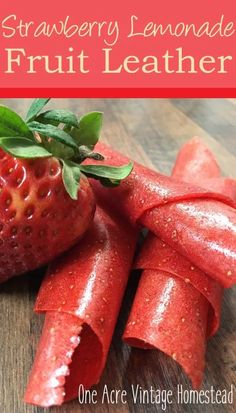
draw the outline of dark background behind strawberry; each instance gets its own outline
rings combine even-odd
[[[102,138],[129,156],[148,166],[157,168],[165,173],[170,173],[177,151],[183,143],[195,135],[200,136],[214,152],[225,175],[229,175],[236,178],[235,160],[236,148],[236,99],[184,99],[151,99],[53,99],[48,107],[69,109],[79,114],[94,110],[104,111],[104,124]],[[50,410],[24,405],[22,401],[27,379],[33,360],[44,317],[33,314],[33,306],[44,270],[40,270],[0,285],[0,323],[1,327],[0,344],[0,364],[1,368],[0,383],[0,413],[45,413]],[[97,386],[98,400],[106,383],[110,389],[125,389],[129,392],[130,386],[138,384],[145,389],[156,388],[176,390],[175,385],[179,383],[190,389],[186,379],[176,364],[160,352],[132,349],[121,343],[121,337],[138,278],[138,273],[133,273],[127,290],[106,368],[101,383]],[[230,390],[230,385],[236,382],[236,350],[235,346],[236,336],[236,290],[232,289],[225,292],[221,328],[219,332],[209,343],[207,354],[207,366],[203,389],[207,390],[212,385],[217,388]],[[57,408],[50,409],[51,413],[106,412],[161,412],[161,407],[152,405],[134,405],[130,394],[127,404],[115,406],[98,404],[94,406],[89,405],[80,407],[77,401]],[[235,412],[235,406],[183,406],[175,404],[173,399],[173,404],[167,408],[167,412],[195,412]],[[22,115],[26,113],[31,99],[2,99],[0,103],[8,105]]]

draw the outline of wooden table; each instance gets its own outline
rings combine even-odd
[[[114,147],[123,151],[131,157],[149,166],[157,168],[165,173],[169,173],[179,147],[195,134],[201,136],[217,156],[224,174],[236,177],[236,100],[165,100],[159,99],[151,100],[139,99],[105,100],[59,99],[52,102],[51,106],[71,109],[82,114],[86,111],[95,110],[104,110],[104,121],[103,138],[110,142]],[[1,286],[0,307],[1,326],[0,347],[1,372],[0,379],[0,413],[46,413],[50,410],[25,405],[22,401],[27,379],[33,360],[44,318],[33,313],[34,302],[43,274],[42,270],[12,280]],[[130,280],[125,297],[105,370],[101,382],[97,387],[98,394],[101,394],[104,384],[108,384],[109,388],[130,390],[131,384],[139,384],[144,388],[175,389],[178,382],[190,389],[188,381],[176,363],[158,351],[132,349],[122,343],[121,336],[137,284],[138,277],[136,273]],[[228,389],[236,380],[236,288],[225,292],[220,332],[208,343],[206,372],[202,389],[209,389],[212,384],[215,388]],[[161,412],[161,407],[150,405],[134,405],[130,397],[127,404],[109,405],[99,403],[95,406],[88,405],[80,406],[77,401],[67,404],[60,408],[53,408],[49,411],[53,413],[102,412]],[[203,406],[199,405],[185,406],[177,405],[175,399],[166,412],[232,412],[236,410],[236,392],[234,396],[235,402],[234,406]],[[3,102],[24,114],[29,103],[27,99],[10,99]]]

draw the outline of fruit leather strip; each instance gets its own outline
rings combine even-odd
[[[218,164],[213,154],[209,149],[202,141],[199,137],[194,137],[184,145],[178,153],[172,172],[172,176],[179,180],[184,181],[187,179],[192,179],[193,177],[195,183],[198,182],[197,176],[200,178],[201,187],[203,185],[205,180],[208,179],[218,178],[222,175]],[[209,185],[206,189],[210,189]]]
[[[180,276],[184,280],[191,283],[194,287],[206,297],[210,304],[210,308],[208,320],[208,334],[213,335],[218,329],[220,320],[221,300],[223,291],[219,284],[212,279],[185,259],[164,243],[150,234],[145,243],[145,247],[139,257],[137,263],[138,267],[144,269],[156,269],[166,271],[175,276]],[[184,180],[184,170],[186,174],[186,180],[196,181],[203,186],[208,182],[209,188],[214,181],[215,189],[219,191],[224,190],[232,199],[236,199],[235,188],[235,179],[228,180],[229,185],[221,187],[223,178],[216,178],[218,167],[213,155],[205,145],[201,142],[199,138],[194,138],[184,145],[177,157],[176,163],[173,170],[173,174],[180,176]],[[152,251],[156,251],[155,255]],[[210,178],[212,174],[213,178]]]
[[[105,364],[106,359],[132,262],[137,236],[137,232],[122,218],[98,207],[96,213],[94,222],[83,240],[71,250],[52,264],[40,289],[35,308],[36,312],[46,312],[45,324],[26,392],[25,398],[26,402],[42,406],[59,405],[66,401],[76,398],[79,385],[82,384],[87,388],[98,382]]]
[[[138,268],[147,269],[156,269],[167,272],[172,275],[181,277],[184,281],[189,282],[209,301],[210,306],[208,320],[208,335],[214,335],[219,327],[220,320],[221,304],[223,291],[220,285],[196,267],[192,265],[189,261],[152,234],[150,234],[138,259],[136,264]],[[193,138],[183,146],[179,152],[171,175],[187,182],[198,182],[198,184],[208,189],[214,188],[215,191],[221,192],[235,200],[236,200],[236,180],[220,177],[220,169],[214,156],[204,143],[198,138]]]
[[[176,360],[191,379],[193,387],[198,388],[202,380],[205,363],[205,352],[207,335],[214,334],[219,325],[222,296],[223,291],[220,285],[206,275],[165,243],[151,233],[145,241],[136,264],[138,268],[144,269],[124,334],[124,340],[131,345],[145,348],[149,347],[159,349]],[[181,175],[181,179],[204,182],[206,177],[215,176],[217,163],[209,150],[197,139],[193,139],[182,148],[177,158],[173,173]]]
[[[196,200],[195,202],[182,202],[174,205],[169,204],[164,208],[155,209],[152,213],[147,213],[144,218],[146,226],[164,240],[172,247],[185,256],[196,265],[197,265],[214,279],[218,281],[226,288],[235,284],[236,280],[236,233],[235,212],[229,208],[222,211],[222,204],[218,202],[213,203],[206,201],[204,203]],[[158,225],[158,231],[156,230]]]
[[[102,192],[103,198],[132,222],[138,223],[146,227],[183,255],[213,278],[219,280],[223,286],[228,287],[236,283],[236,212],[233,201],[224,195],[211,192],[205,189],[178,181],[155,172],[135,163],[133,172],[120,186],[112,189],[101,188],[99,183],[93,182],[94,191]],[[127,162],[127,158],[103,144],[98,144],[96,149],[105,155],[106,162],[115,165],[120,165]]]
[[[157,207],[163,207],[170,203],[174,203],[185,200],[192,200],[202,201],[208,200],[213,206],[216,202],[221,205],[223,210],[228,207],[228,205],[232,206],[236,205],[232,200],[222,194],[212,192],[196,185],[185,183],[159,173],[135,162],[133,170],[129,177],[122,181],[120,185],[114,188],[107,188],[102,186],[99,182],[91,180],[94,190],[99,192],[99,196],[106,202],[107,202],[117,209],[134,224],[139,222],[142,226],[145,214]],[[96,144],[96,150],[105,156],[105,161],[88,160],[84,163],[95,164],[101,164],[105,162],[115,166],[119,166],[130,161],[127,157],[114,150],[110,147],[102,143]]]
[[[236,179],[221,177],[220,169],[213,154],[205,144],[198,137],[194,137],[184,145],[177,155],[176,161],[171,175],[176,179],[192,183],[199,185],[203,188],[226,195],[230,198],[236,201]],[[189,177],[188,181],[185,177]]]
[[[236,198],[236,180],[231,178],[220,177],[220,178],[205,179],[201,184],[202,187],[206,188],[210,188],[213,190],[211,191],[222,193],[226,195],[230,198],[235,200]]]
[[[132,346],[149,349],[160,349],[180,364],[186,373],[191,379],[194,388],[198,388],[201,384],[205,362],[206,333],[207,329],[208,313],[209,306],[207,300],[189,283],[185,283],[181,278],[172,276],[167,272],[156,270],[144,270],[142,274],[133,304],[129,319],[125,329],[124,338],[125,342]]]
[[[136,264],[138,268],[164,271],[172,275],[181,277],[185,282],[190,283],[209,301],[210,306],[208,320],[208,336],[214,335],[219,327],[220,319],[221,305],[223,290],[219,284],[196,267],[185,258],[155,236],[150,234],[145,242],[142,252],[139,256]],[[211,152],[199,138],[193,138],[182,147],[178,154],[172,173],[172,175],[177,176],[187,181],[196,182],[202,186],[206,185],[210,188],[213,180],[216,190],[223,190],[227,191],[228,196],[232,196],[232,199],[236,200],[236,196],[231,189],[235,187],[235,181],[231,179],[232,187],[222,188],[222,181],[221,177],[216,177],[219,173],[219,168],[216,160]]]
[[[191,284],[198,292],[204,296],[210,305],[209,309],[207,335],[210,336],[214,334],[218,330],[220,321],[221,305],[223,290],[220,284],[215,281],[200,270],[184,257],[178,253],[166,243],[162,241],[153,234],[149,234],[143,246],[143,248],[137,260],[135,267],[140,269],[149,270],[154,274],[154,271],[163,272],[170,277],[180,277],[183,281],[183,288],[186,288],[186,284]],[[142,300],[141,296],[138,300]]]

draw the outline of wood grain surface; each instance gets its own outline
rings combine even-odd
[[[190,412],[222,413],[236,411],[236,389],[234,396],[235,404],[230,406],[203,405],[177,405],[175,393],[177,384],[183,384],[184,388],[190,389],[189,382],[176,363],[159,351],[133,349],[122,343],[121,337],[137,285],[139,274],[132,272],[124,300],[105,370],[100,383],[96,388],[98,392],[98,403],[94,406],[88,404],[80,406],[77,400],[59,408],[43,409],[24,404],[22,400],[29,372],[32,365],[44,318],[33,313],[34,301],[45,270],[40,270],[10,281],[0,287],[0,360],[1,364],[0,385],[0,413],[78,413],[127,412],[136,413],[162,412],[161,406],[155,405],[134,405],[132,398],[128,396],[128,403],[115,405],[101,403],[100,395],[106,383],[110,389],[126,389],[130,395],[130,386],[138,384],[145,389],[153,388],[170,389],[174,391],[173,405],[168,405],[166,411],[175,413]],[[194,99],[177,100],[155,99],[57,99],[50,102],[51,107],[67,108],[82,114],[86,111],[99,110],[104,112],[103,138],[119,150],[150,167],[154,167],[165,173],[169,174],[177,152],[181,145],[195,135],[201,136],[217,156],[224,174],[236,177],[236,100]],[[236,288],[225,291],[221,328],[215,337],[210,340],[207,351],[207,363],[203,388],[205,390],[211,387],[230,390],[230,384],[236,384]],[[31,99],[10,99],[1,101],[24,115]]]

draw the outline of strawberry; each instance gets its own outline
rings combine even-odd
[[[93,148],[98,139],[101,127],[101,113],[93,112],[83,116],[79,121],[70,111],[54,110],[40,113],[48,99],[36,99],[32,105],[28,113],[26,122],[10,109],[4,106],[0,106],[0,253],[0,283],[11,277],[37,268],[47,263],[58,255],[71,247],[84,234],[92,219],[95,211],[95,202],[92,190],[86,176],[93,177],[101,180],[104,185],[116,185],[131,172],[132,164],[119,168],[110,167],[105,165],[80,165],[85,158],[103,159],[102,155],[93,152]]]

